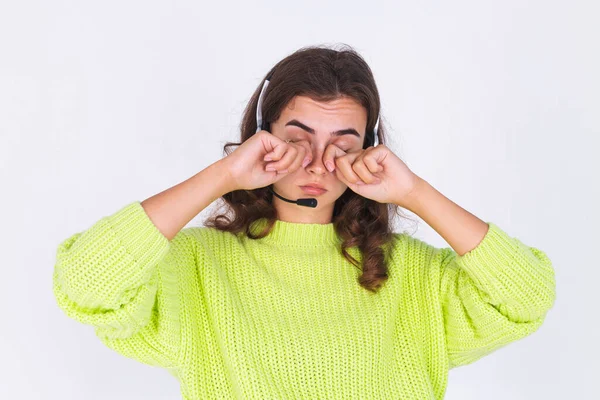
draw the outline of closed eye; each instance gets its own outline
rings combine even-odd
[[[336,144],[336,146],[340,147],[344,152],[348,152],[348,151],[352,150],[352,146],[350,146],[347,148],[344,147],[348,147],[345,144],[341,145],[340,144]],[[303,140],[305,139],[290,139],[290,142],[293,143],[295,143]]]

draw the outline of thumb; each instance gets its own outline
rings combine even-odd
[[[285,141],[266,131],[260,131],[266,133],[260,137],[263,145],[265,155],[264,157],[265,161],[267,157],[273,160],[279,160],[284,154],[288,147],[288,143]]]

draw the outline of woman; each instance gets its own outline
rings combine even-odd
[[[410,170],[385,144],[384,129],[379,124],[380,101],[369,65],[354,51],[311,47],[300,49],[276,64],[255,92],[244,113],[240,138],[239,148],[182,183],[141,202],[133,202],[59,244],[53,285],[58,304],[70,317],[95,327],[96,333],[107,346],[128,357],[169,370],[180,381],[182,398],[301,399],[440,399],[444,397],[449,369],[470,363],[539,329],[555,298],[554,269],[546,254],[509,236],[494,223],[484,222],[451,201]],[[392,233],[392,217],[400,206],[415,213],[440,234],[452,247],[438,249],[405,233]],[[212,215],[202,227],[183,228],[194,216],[221,197],[228,213]]]

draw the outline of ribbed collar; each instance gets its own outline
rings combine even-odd
[[[338,237],[333,223],[320,224],[314,223],[296,223],[276,220],[271,232],[264,238],[258,240],[283,246],[308,247],[320,246],[325,247],[337,246],[342,242]],[[253,223],[252,228],[253,232],[259,232],[266,223],[266,219],[262,218]]]

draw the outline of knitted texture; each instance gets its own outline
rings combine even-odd
[[[127,205],[59,244],[53,278],[53,290],[59,306],[69,317],[94,327],[99,340],[116,352],[146,364],[163,367],[178,379],[183,399],[443,399],[449,369],[474,362],[484,356],[537,330],[555,301],[554,269],[546,254],[511,237],[493,223],[477,247],[460,257],[450,248],[436,248],[405,233],[395,233],[388,262],[389,278],[376,294],[358,285],[359,270],[342,256],[333,224],[305,224],[277,221],[274,229],[266,238],[255,240],[205,227],[185,227],[170,242],[151,221],[138,200]],[[359,249],[350,247],[349,253],[361,262]],[[257,221],[252,229],[260,229],[263,220]]]

